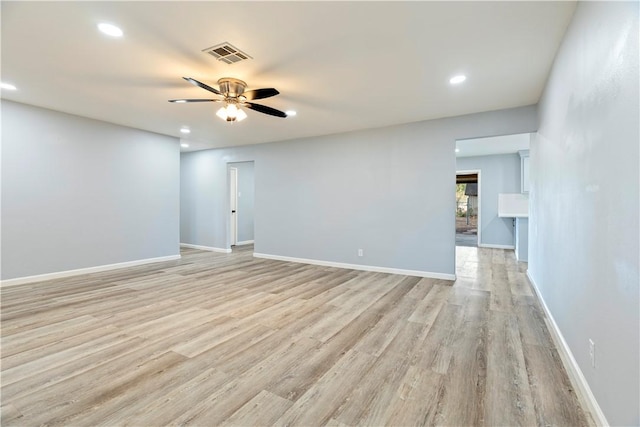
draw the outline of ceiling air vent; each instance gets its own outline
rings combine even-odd
[[[229,43],[226,42],[203,50],[204,52],[209,54],[218,60],[230,64],[249,59],[253,59],[249,55],[236,48]]]

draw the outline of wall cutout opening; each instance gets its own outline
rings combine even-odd
[[[520,134],[456,140],[456,175],[465,175],[464,179],[473,180],[472,175],[477,173],[477,207],[472,195],[467,196],[464,192],[471,194],[467,188],[456,195],[460,204],[456,206],[457,226],[456,234],[458,238],[471,233],[470,227],[476,225],[477,235],[477,247],[501,249],[514,249],[517,241],[513,217],[500,211],[500,198],[509,195],[528,199],[528,153],[531,137],[529,133]],[[467,246],[469,237],[457,240],[457,244]],[[472,220],[477,211],[477,224]],[[464,184],[458,177],[457,186]],[[468,223],[466,217],[468,212],[470,217]],[[470,201],[468,208],[463,205]]]

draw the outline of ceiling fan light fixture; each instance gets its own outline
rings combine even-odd
[[[221,107],[216,113],[216,115],[220,118],[224,120],[227,120],[227,114],[226,109],[225,107]]]
[[[244,120],[247,116],[245,112],[234,104],[229,104],[226,106],[221,108],[217,111],[216,115],[222,119],[229,122],[240,121]]]
[[[234,104],[228,104],[226,110],[227,117],[231,119],[231,121],[233,121],[237,118],[238,110],[237,106]]]
[[[245,112],[241,109],[238,109],[237,115],[236,118],[237,121],[241,121],[245,119],[247,116]]]

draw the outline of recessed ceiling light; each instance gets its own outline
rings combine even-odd
[[[173,102],[177,103],[185,103],[188,101],[184,100],[177,100]]]
[[[465,81],[466,80],[466,76],[464,75],[456,75],[449,80],[450,84],[459,84]]]
[[[0,82],[0,87],[1,89],[10,90],[17,90],[16,86],[15,86],[11,84],[2,82],[1,84]]]
[[[184,134],[189,134],[191,132],[190,129],[186,128],[182,128],[181,127],[180,132]]]
[[[99,30],[103,33],[109,36],[114,37],[122,37],[123,35],[123,31],[118,27],[112,24],[106,23],[100,23],[98,26]]]
[[[190,147],[189,146],[189,144],[185,143],[181,143],[181,147],[186,148]]]
[[[455,150],[456,153],[459,153],[460,151],[459,147],[458,149],[457,147]]]
[[[284,113],[289,117],[296,116],[297,114],[297,112],[293,110],[289,110]]]

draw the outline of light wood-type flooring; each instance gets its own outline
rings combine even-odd
[[[526,264],[517,264],[512,251],[457,247],[457,282],[323,267],[253,258],[251,246],[226,254],[184,249],[181,260],[2,288],[1,293],[1,426],[62,425],[66,426],[127,425],[138,426],[189,425],[285,426],[347,425],[388,426],[440,425],[451,426],[593,426],[592,419],[580,406],[548,332],[544,315],[524,274]]]

